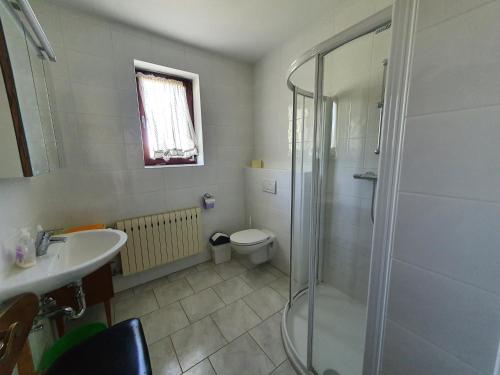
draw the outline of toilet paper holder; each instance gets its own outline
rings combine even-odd
[[[210,209],[215,207],[215,199],[212,194],[206,193],[203,196],[203,207],[206,209]]]

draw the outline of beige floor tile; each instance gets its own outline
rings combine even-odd
[[[181,369],[176,357],[170,337],[167,337],[153,344],[148,347],[151,363],[153,374],[158,375],[178,375],[182,373]]]
[[[286,277],[286,274],[285,274],[281,271],[269,263],[264,263],[259,265],[255,268],[260,269],[271,273],[277,277]]]
[[[295,375],[297,374],[293,368],[291,364],[287,359],[285,362],[284,362],[277,368],[270,374],[272,375]]]
[[[198,270],[194,266],[171,274],[167,276],[167,279],[170,281],[174,281],[179,280],[187,276],[188,275],[198,272]]]
[[[233,340],[261,322],[261,320],[243,300],[239,300],[210,315],[219,328],[227,341],[231,341]]]
[[[129,299],[130,298],[134,297],[134,289],[132,288],[124,290],[123,290],[119,292],[115,293],[114,297],[112,298],[112,302],[113,304],[121,300]]]
[[[233,259],[237,261],[247,269],[247,270],[252,269],[256,267],[256,265],[250,262],[247,256],[239,254],[233,251],[232,256]]]
[[[210,317],[207,317],[171,335],[172,341],[177,354],[182,369],[186,370],[215,352],[226,344],[226,341],[221,334],[215,324]]]
[[[158,288],[154,289],[154,292],[158,301],[160,307],[162,307],[194,294],[193,290],[185,279],[181,279],[176,281]]]
[[[275,365],[277,366],[287,359],[284,349],[281,334],[281,315],[277,313],[249,331],[250,334],[255,340]]]
[[[207,359],[206,359],[201,362],[184,373],[184,375],[216,375],[216,374],[209,360]]]
[[[135,287],[134,286],[134,291],[135,295],[140,295],[140,294],[154,289],[170,283],[170,282],[166,276],[165,276],[142,284]]]
[[[243,273],[239,276],[251,287],[254,289],[258,289],[272,282],[277,279],[277,276],[268,271],[259,268],[255,268],[247,271]]]
[[[193,289],[197,292],[210,287],[222,281],[221,277],[212,269],[199,272],[187,276],[186,278]]]
[[[278,312],[285,306],[286,300],[282,297],[274,290],[268,287],[264,287],[248,295],[243,298],[246,303],[258,314],[261,319],[266,319],[277,312]]]
[[[248,334],[244,334],[210,357],[210,360],[215,370],[218,375],[233,375],[237,374],[254,375],[265,375],[270,373],[275,367],[266,355],[257,344]]]
[[[146,339],[148,343],[153,343],[171,334],[172,333],[189,325],[189,322],[182,308],[179,303],[174,303],[165,307],[164,307],[142,317],[141,320]]]
[[[269,284],[269,286],[279,293],[282,297],[288,300],[289,296],[289,278],[287,277],[281,277]]]
[[[180,302],[186,313],[188,317],[191,322],[197,321],[201,319],[211,313],[225,306],[225,305],[221,298],[210,288],[204,290],[186,298],[180,301]]]
[[[195,266],[198,271],[205,271],[203,270],[213,269],[214,267],[214,263],[211,261],[206,261],[208,262],[201,263]]]
[[[130,298],[118,300],[113,306],[114,310],[114,321],[115,323],[132,318],[137,318],[149,313],[153,311],[158,309],[158,305],[155,296],[151,290],[139,296],[134,296],[134,298]]]
[[[242,273],[246,271],[246,268],[243,266],[238,262],[233,260],[234,261],[225,262],[214,266],[215,271],[225,280],[227,280]]]
[[[229,304],[235,301],[252,292],[254,290],[246,284],[242,279],[238,277],[233,278],[213,286],[214,291],[219,295],[226,304]]]

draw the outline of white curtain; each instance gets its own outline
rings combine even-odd
[[[187,158],[198,155],[197,143],[193,125],[190,114],[187,100],[186,89],[182,82],[172,79],[137,73],[138,84],[144,111],[144,122],[147,130],[149,153],[152,159],[162,158],[166,160],[173,158]]]

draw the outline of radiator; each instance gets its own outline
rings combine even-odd
[[[183,258],[197,254],[203,251],[201,219],[201,208],[189,208],[160,214],[129,219],[117,222],[117,229],[127,232],[128,240],[120,252],[123,274],[127,275],[139,272]]]

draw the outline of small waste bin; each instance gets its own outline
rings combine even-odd
[[[231,247],[229,235],[221,232],[216,232],[210,237],[209,241],[209,245],[212,253],[212,257],[215,264],[218,264],[229,261],[231,258]]]

